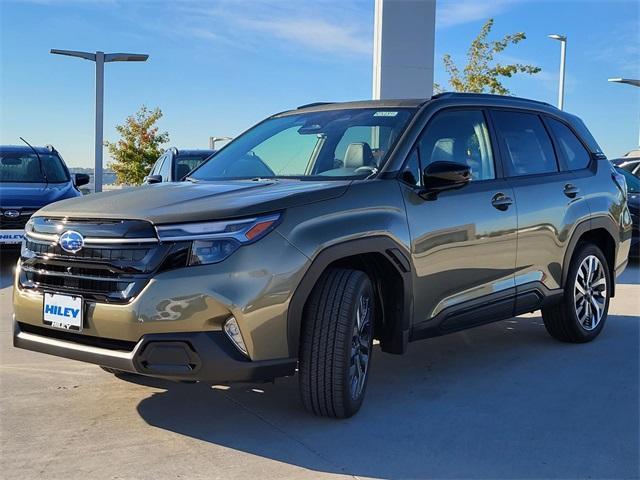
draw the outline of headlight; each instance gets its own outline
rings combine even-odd
[[[266,235],[276,227],[280,218],[280,214],[270,214],[268,215],[234,220],[230,220],[157,226],[158,235],[161,241],[173,241],[177,242],[192,241],[187,265],[196,265],[211,264],[221,262],[243,245],[255,242]]]

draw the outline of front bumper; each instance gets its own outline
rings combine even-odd
[[[251,361],[240,354],[231,344],[221,331],[150,334],[143,336],[137,343],[113,341],[64,331],[55,331],[14,321],[13,343],[16,347],[94,364],[119,370],[173,380],[183,380],[200,381],[212,383],[261,381],[294,374],[297,359],[286,358],[271,360]]]
[[[293,247],[279,234],[273,232],[255,244],[244,246],[225,261],[218,264],[178,268],[155,274],[137,296],[127,303],[107,303],[85,298],[83,327],[80,336],[118,340],[133,345],[154,334],[178,335],[193,332],[217,333],[221,335],[225,321],[232,316],[236,319],[251,361],[264,361],[294,356],[289,347],[287,314],[290,298],[305,271],[308,259]],[[43,292],[39,289],[34,290],[22,288],[19,281],[20,266],[16,272],[13,295],[14,312],[16,321],[31,328],[43,328]],[[52,287],[45,290],[54,293],[83,295],[82,291],[69,291]],[[75,280],[71,274],[63,277],[66,286]],[[54,331],[48,327],[41,336],[49,336]],[[233,348],[230,339],[220,336]]]

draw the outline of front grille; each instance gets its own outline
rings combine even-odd
[[[125,232],[119,243],[114,243],[114,239],[104,225],[114,225],[114,231],[123,230],[123,226],[115,221],[79,220],[36,219],[27,228],[27,237],[23,243],[19,279],[21,288],[79,295],[95,301],[113,303],[126,303],[139,294],[154,274],[162,268],[168,258],[174,258],[178,244],[154,241],[149,232],[142,238],[139,232],[145,230],[145,225],[130,225],[135,221],[122,221],[128,223],[127,229],[136,231],[137,237],[127,237]],[[46,233],[38,230],[37,225],[46,224],[48,232],[58,222],[62,227],[57,231],[63,231],[72,223],[73,229],[84,235],[89,234],[84,238],[105,243],[92,243],[76,253],[70,253],[64,250],[55,242],[28,237],[30,233],[39,234]],[[105,236],[100,237],[94,236],[97,229]],[[136,221],[144,224],[152,229],[151,225],[146,222]]]
[[[34,209],[25,210],[21,209],[5,209],[0,210],[0,230],[19,230],[24,229],[26,224],[31,216],[35,211]],[[10,211],[16,211],[20,214],[14,218],[8,217],[4,214]]]
[[[136,248],[124,248],[115,246],[112,248],[101,248],[85,247],[80,251],[73,255],[73,258],[80,259],[99,260],[103,260],[112,262],[116,261],[129,262],[141,262],[150,251],[148,247],[144,246]],[[54,245],[47,243],[40,243],[27,239],[25,244],[26,248],[35,253],[40,255],[55,256],[65,256],[67,253],[58,244]]]

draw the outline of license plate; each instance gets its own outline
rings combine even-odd
[[[17,244],[21,243],[24,234],[24,230],[18,229],[20,230],[0,230],[0,244]]]
[[[43,324],[57,328],[76,331],[81,331],[83,323],[83,311],[82,306],[83,302],[81,297],[48,293],[44,293],[43,318]]]

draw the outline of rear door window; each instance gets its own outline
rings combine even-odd
[[[551,140],[539,116],[535,114],[500,110],[491,112],[502,148],[502,154],[505,164],[506,174],[512,177],[550,173],[554,173],[558,171],[557,161]]]
[[[555,138],[560,150],[565,160],[569,170],[580,170],[588,167],[591,159],[590,155],[583,145],[570,128],[569,128],[561,122],[551,118],[545,118]]]

